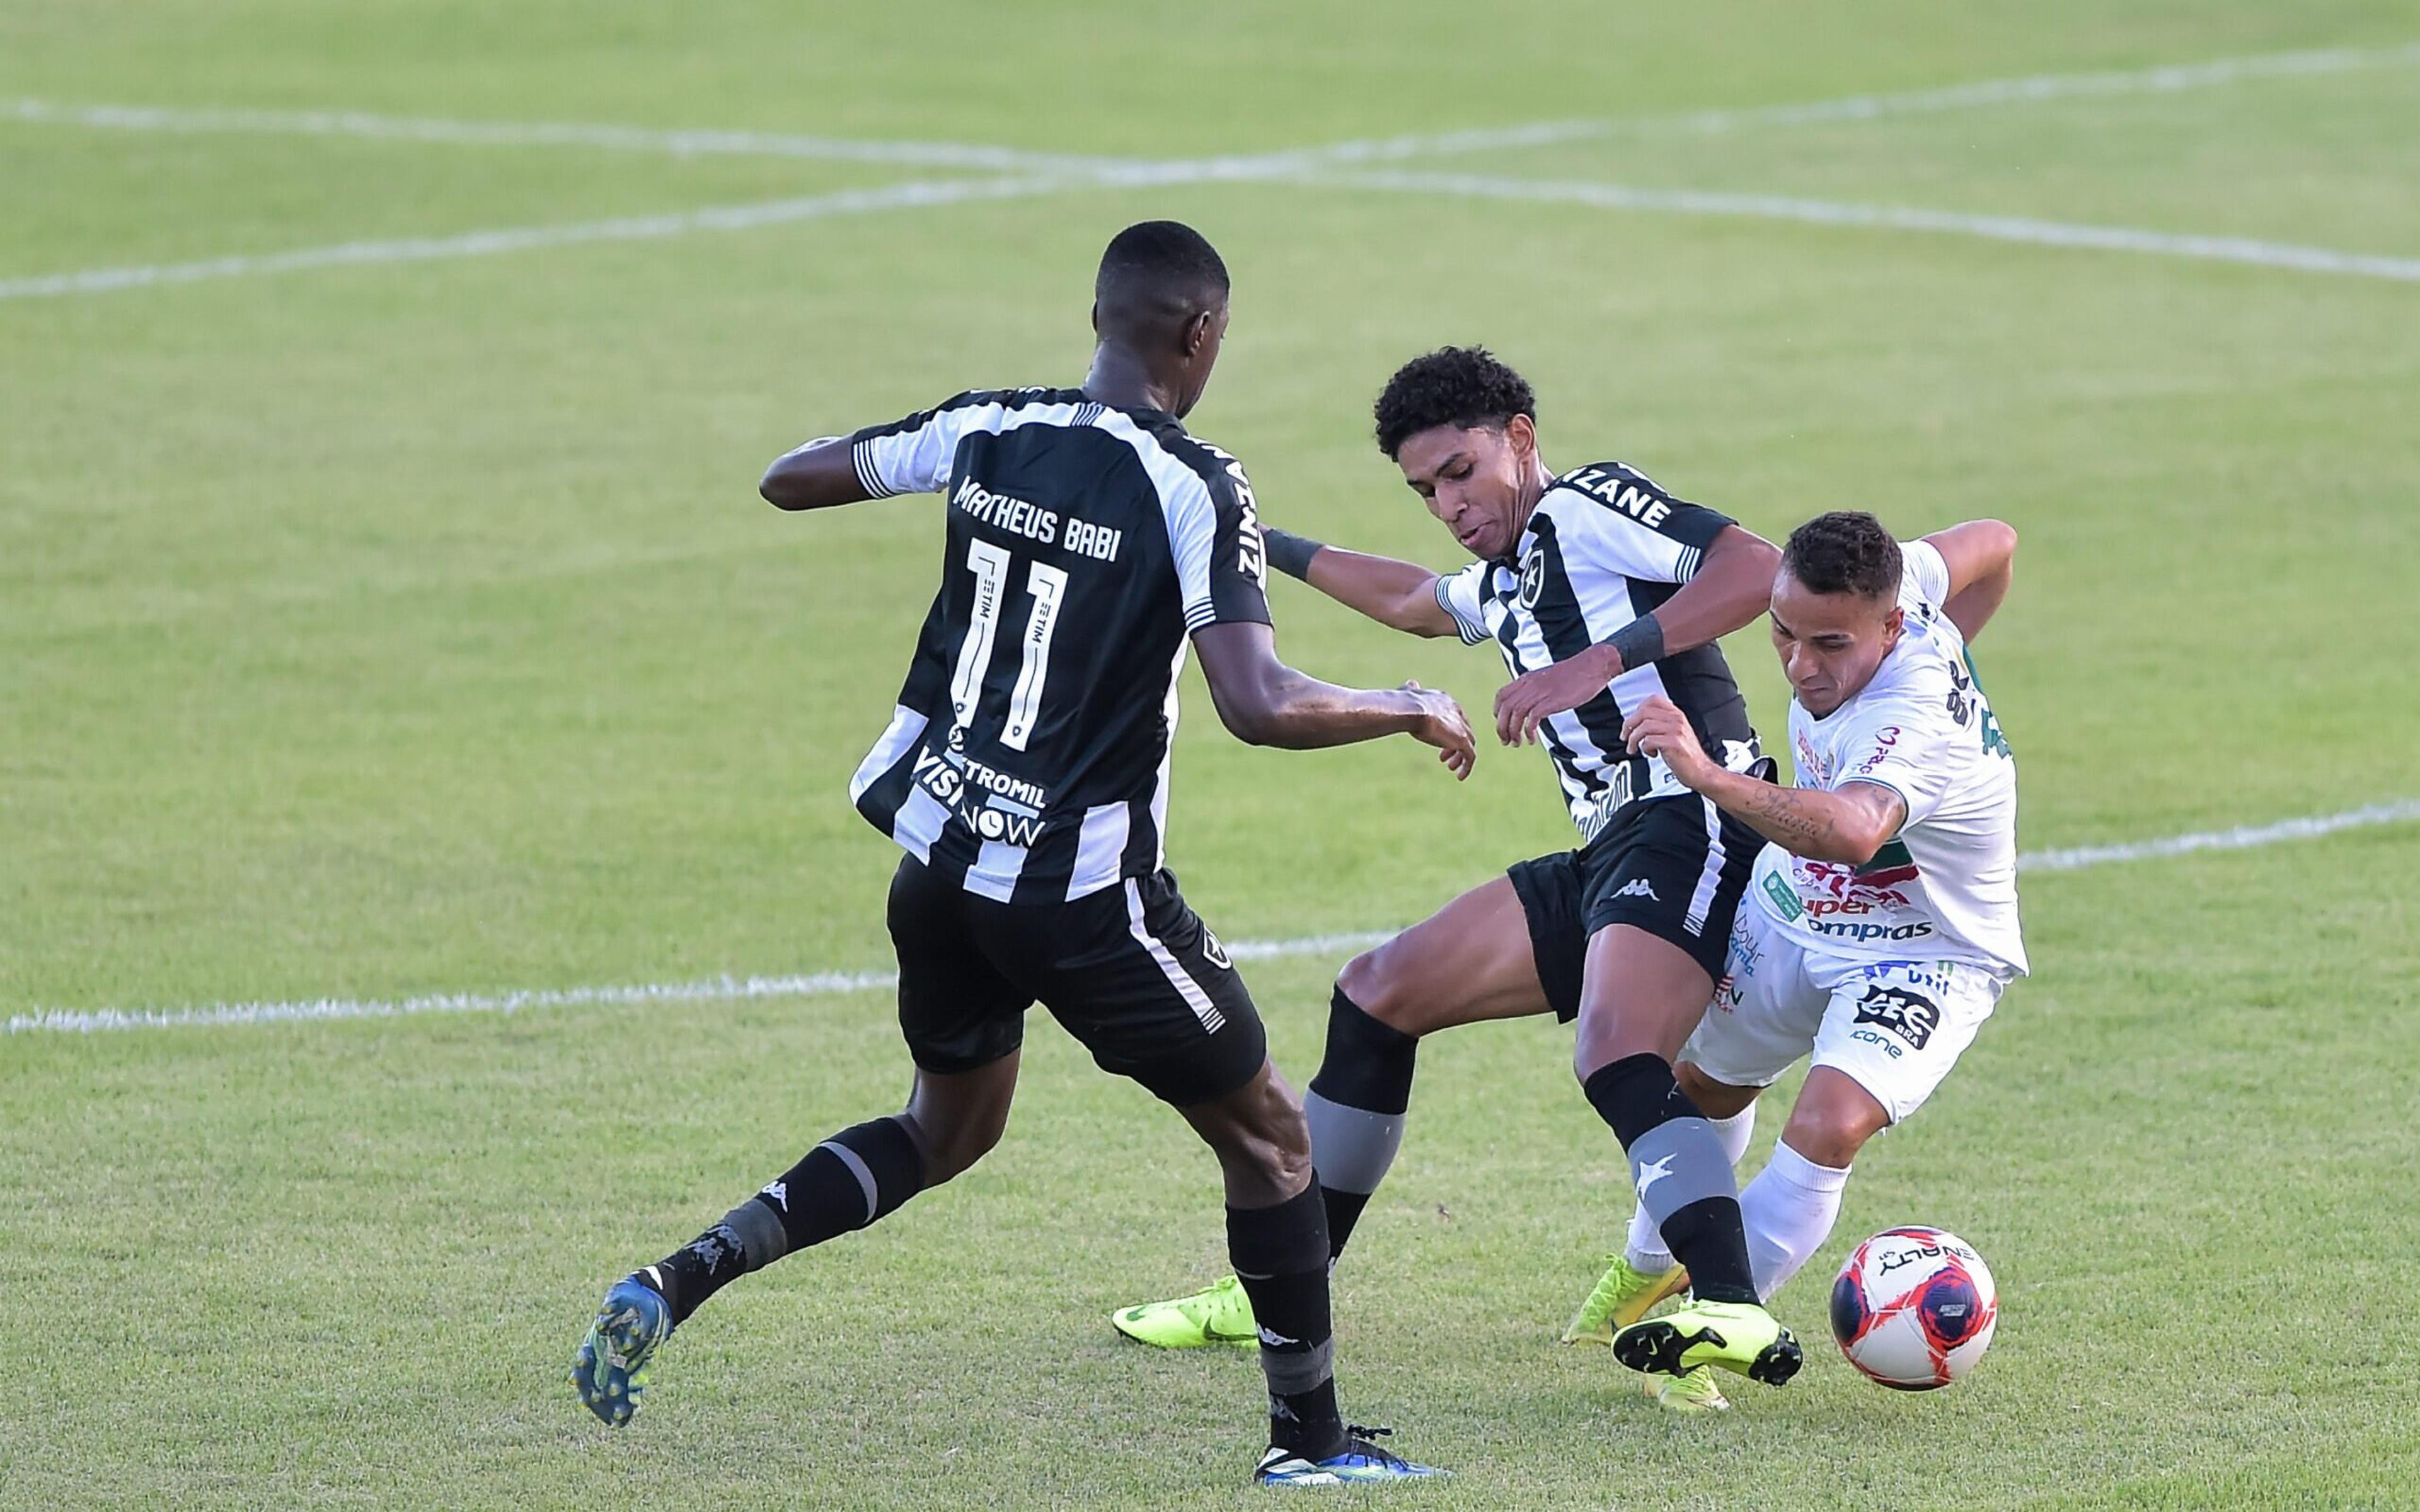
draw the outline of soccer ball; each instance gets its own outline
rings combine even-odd
[[[1850,1362],[1869,1378],[1893,1390],[1935,1390],[1966,1374],[1990,1346],[1997,1320],[1996,1288],[1990,1271],[1978,1251],[1952,1234],[1931,1227],[1903,1227],[1879,1232],[1860,1244],[1840,1271],[1834,1285],[1830,1308],[1834,1335]]]

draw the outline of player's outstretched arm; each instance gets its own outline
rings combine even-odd
[[[832,437],[810,441],[774,460],[761,478],[758,490],[766,501],[785,511],[806,511],[861,501],[873,497],[866,489],[855,465],[852,446],[847,438]]]
[[[1899,793],[1871,781],[1850,781],[1837,791],[1776,786],[1753,775],[1729,771],[1707,756],[1683,711],[1661,696],[1649,698],[1626,719],[1621,733],[1630,752],[1661,757],[1676,779],[1793,854],[1811,859],[1855,865],[1866,865],[1900,828],[1909,810]]]
[[[2019,540],[2014,529],[2002,521],[1986,518],[1967,521],[1922,538],[1940,552],[1948,569],[1949,586],[1941,609],[1969,642],[1975,640],[2006,597],[2011,582],[2013,554]]]
[[[1623,671],[1711,642],[1751,623],[1769,609],[1774,579],[1781,559],[1778,547],[1734,524],[1725,526],[1706,549],[1697,573],[1659,608],[1634,620],[1605,641],[1550,666],[1523,674],[1499,689],[1495,708],[1498,736],[1507,745],[1528,744],[1548,716],[1576,707],[1601,691]]]
[[[1337,548],[1265,525],[1263,529],[1270,566],[1295,578],[1378,623],[1413,635],[1435,638],[1457,635],[1456,624],[1436,598],[1437,575],[1418,564]]]
[[[1271,627],[1253,622],[1231,622],[1208,625],[1194,634],[1194,642],[1219,717],[1228,730],[1246,744],[1291,748],[1326,748],[1406,733],[1440,750],[1440,760],[1460,779],[1466,777],[1475,760],[1475,748],[1465,715],[1451,696],[1408,684],[1395,690],[1354,690],[1321,682],[1286,665],[1276,656]]]

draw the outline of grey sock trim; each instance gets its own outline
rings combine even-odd
[[[1708,1198],[1737,1196],[1737,1188],[1732,1167],[1719,1135],[1706,1119],[1694,1118],[1671,1119],[1640,1135],[1628,1151],[1634,1186],[1639,1201],[1659,1227],[1677,1210]]]
[[[861,1187],[865,1203],[864,1226],[873,1223],[878,1212],[878,1193],[875,1177],[863,1160],[854,1150],[836,1141],[828,1141],[815,1148],[832,1152],[848,1167]]]
[[[721,1227],[729,1230],[737,1241],[749,1271],[759,1270],[783,1257],[789,1250],[787,1234],[779,1215],[764,1201],[752,1197],[725,1215]]]
[[[1378,1113],[1339,1104],[1312,1090],[1304,1096],[1304,1109],[1310,1131],[1313,1163],[1320,1184],[1335,1190],[1363,1196],[1372,1195],[1387,1174],[1400,1148],[1405,1115]]]
[[[1279,1352],[1263,1346],[1259,1356],[1270,1392],[1293,1396],[1313,1390],[1332,1376],[1333,1342],[1332,1337],[1305,1351]]]

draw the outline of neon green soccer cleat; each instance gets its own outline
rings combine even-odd
[[[1751,1304],[1698,1301],[1661,1317],[1634,1323],[1616,1332],[1612,1346],[1616,1359],[1627,1368],[1651,1373],[1680,1377],[1701,1366],[1714,1365],[1769,1385],[1784,1385],[1798,1370],[1804,1360],[1798,1342],[1763,1307]]]
[[[1607,1257],[1608,1264],[1599,1281],[1561,1334],[1561,1343],[1611,1345],[1616,1330],[1638,1321],[1658,1304],[1683,1291],[1689,1284],[1686,1270],[1676,1265],[1658,1273],[1643,1273],[1633,1268],[1621,1253]]]
[[[1167,1349],[1200,1348],[1219,1345],[1242,1348],[1257,1347],[1257,1327],[1249,1300],[1237,1278],[1231,1273],[1202,1291],[1187,1296],[1122,1309],[1110,1314],[1113,1326],[1121,1333],[1142,1343]]]
[[[1722,1392],[1712,1368],[1702,1367],[1676,1377],[1639,1375],[1632,1377],[1642,1386],[1647,1396],[1667,1411],[1689,1412],[1715,1412],[1730,1411],[1731,1404]]]

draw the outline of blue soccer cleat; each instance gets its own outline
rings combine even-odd
[[[1445,1477],[1450,1472],[1411,1462],[1380,1448],[1371,1440],[1391,1434],[1391,1429],[1348,1426],[1346,1448],[1336,1454],[1314,1461],[1273,1444],[1264,1454],[1252,1474],[1254,1485],[1277,1487],[1325,1487],[1385,1481]]]
[[[661,1295],[634,1273],[611,1286],[596,1319],[579,1348],[571,1378],[582,1403],[609,1427],[625,1427],[635,1413],[646,1381],[644,1367],[653,1351],[673,1331],[669,1305]]]

